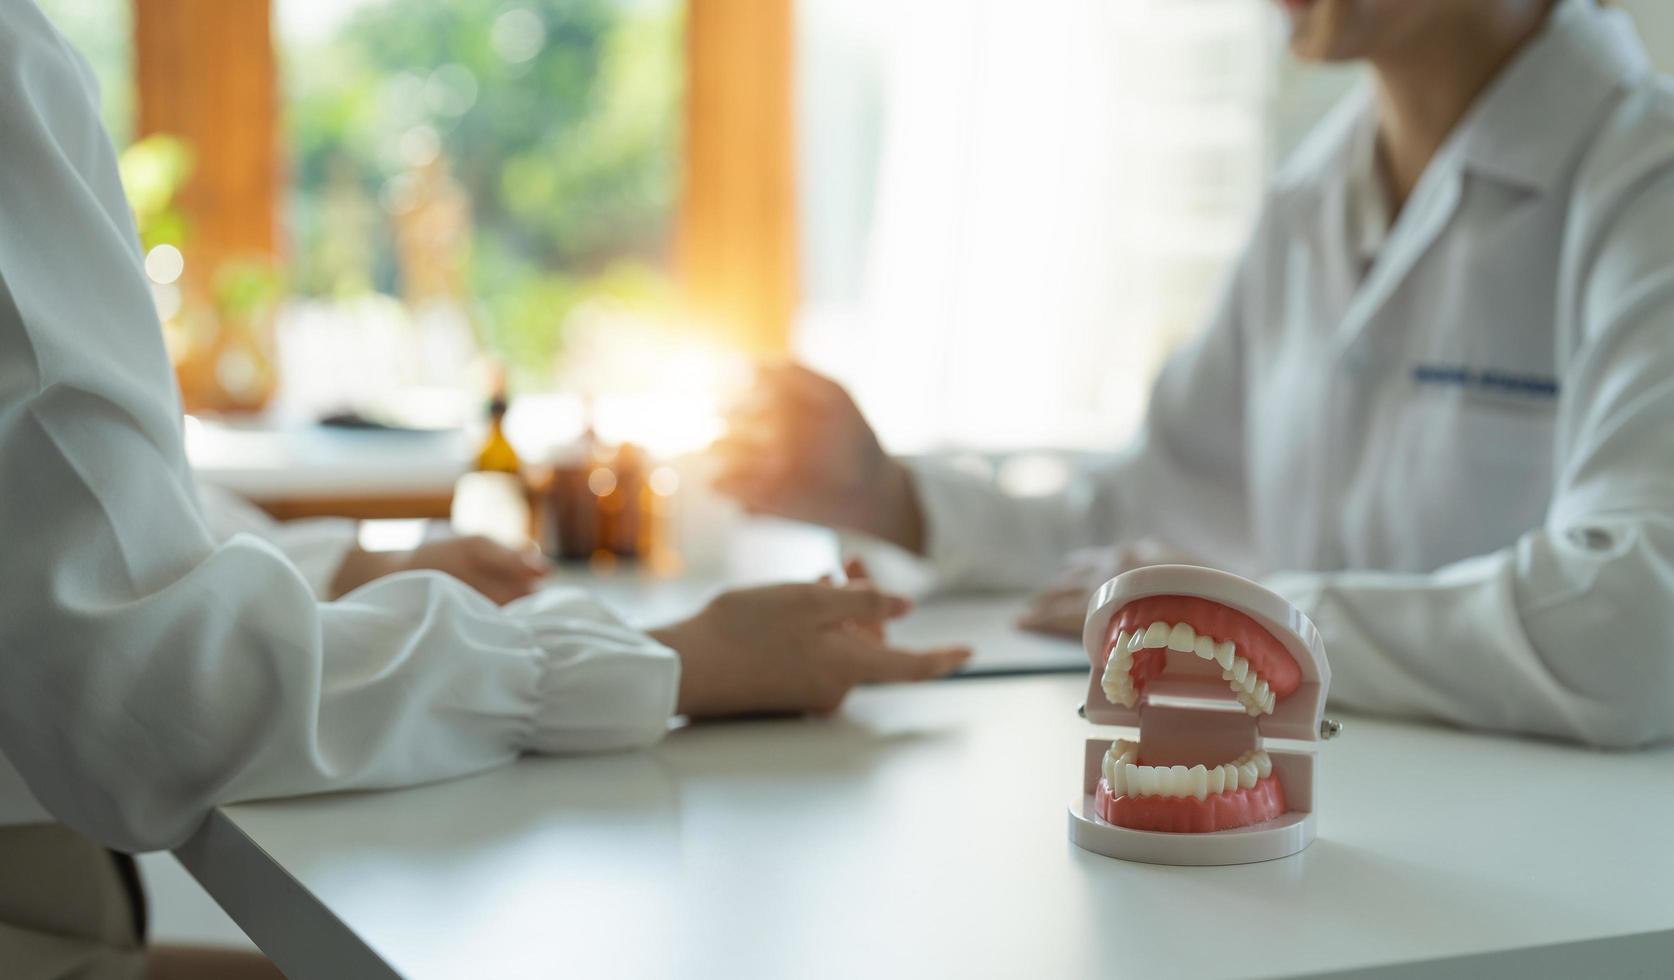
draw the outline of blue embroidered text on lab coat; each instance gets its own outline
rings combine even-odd
[[[1436,385],[1455,386],[1482,391],[1544,399],[1555,398],[1560,390],[1556,377],[1537,375],[1525,375],[1490,369],[1477,370],[1463,365],[1432,365],[1417,365],[1413,371],[1413,380],[1420,385]]]

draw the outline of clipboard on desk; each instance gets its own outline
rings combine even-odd
[[[891,644],[907,649],[948,645],[969,645],[973,651],[972,657],[956,677],[1049,673],[1088,672],[1089,665],[1079,639],[1054,637],[1019,630],[1015,624],[1029,602],[1026,594],[988,594],[939,596],[923,600],[910,614],[890,624],[887,635]]]

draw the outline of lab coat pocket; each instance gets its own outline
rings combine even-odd
[[[1554,459],[1555,401],[1531,398],[1521,399],[1468,395],[1460,399],[1457,417],[1460,444],[1474,456],[1497,467],[1528,475],[1540,474],[1549,481]]]
[[[1555,407],[1551,401],[1467,396],[1461,399],[1456,418],[1457,459],[1460,495],[1476,498],[1469,511],[1482,515],[1485,534],[1479,549],[1485,551],[1511,544],[1521,534],[1541,523],[1549,502],[1553,478]]]
[[[1406,427],[1401,471],[1391,488],[1391,526],[1406,526],[1405,541],[1395,547],[1416,564],[1432,567],[1506,547],[1526,531],[1540,524],[1549,501],[1552,482],[1555,414],[1551,402],[1455,397],[1417,408]]]

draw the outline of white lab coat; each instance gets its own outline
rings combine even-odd
[[[575,592],[547,593],[501,609],[451,578],[435,573],[405,573],[370,584],[337,603],[321,604],[299,571],[271,544],[247,533],[218,544],[204,519],[183,454],[180,411],[111,147],[100,126],[91,74],[31,0],[0,0],[0,489],[0,750],[50,815],[106,845],[134,851],[174,845],[187,837],[212,805],[233,800],[361,787],[389,787],[455,776],[507,762],[523,751],[584,751],[646,744],[665,732],[679,684],[677,656]],[[0,822],[39,816],[17,786],[0,776]]]
[[[933,466],[917,467],[934,567],[951,584],[1035,586],[1072,546],[1154,537],[1265,580],[1307,612],[1325,636],[1338,704],[1611,745],[1636,745],[1674,735],[1674,90],[1652,71],[1627,15],[1564,0],[1540,35],[1486,91],[1433,161],[1381,244],[1362,207],[1376,119],[1364,90],[1326,121],[1276,179],[1247,248],[1206,331],[1166,364],[1137,443],[1069,494],[1040,500],[1010,500],[988,483]],[[1377,249],[1369,271],[1360,259],[1368,239]]]

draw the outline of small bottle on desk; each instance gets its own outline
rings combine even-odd
[[[472,471],[461,476],[456,484],[451,513],[451,522],[456,534],[481,534],[510,548],[526,547],[530,537],[531,510],[521,459],[505,434],[504,423],[508,402],[503,378],[496,378],[488,409],[488,431],[474,461]]]
[[[488,406],[488,432],[475,460],[474,471],[512,474],[522,480],[522,460],[504,433],[504,418],[509,406],[503,380],[496,384]]]

